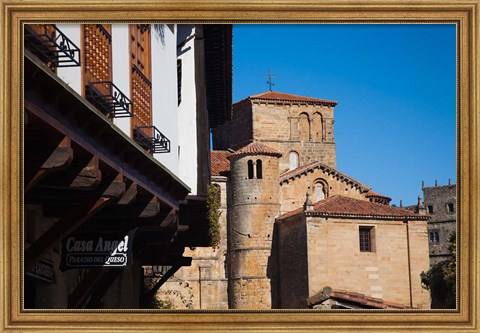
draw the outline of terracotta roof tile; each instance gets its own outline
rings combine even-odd
[[[371,297],[364,294],[353,292],[346,291],[342,290],[332,290],[329,296],[334,299],[343,300],[350,302],[354,302],[364,306],[381,309],[406,309],[407,307],[402,304],[384,301],[383,299]]]
[[[431,217],[424,215],[420,215],[412,211],[405,209],[382,204],[374,203],[368,201],[350,198],[345,196],[335,195],[323,200],[315,202],[312,210],[304,210],[303,207],[286,213],[280,216],[277,220],[282,220],[295,215],[303,213],[307,216],[336,217],[367,217],[379,219],[385,219],[402,220],[406,218],[409,220],[425,220]]]
[[[229,158],[230,158],[234,156],[251,155],[268,155],[280,157],[283,155],[281,153],[265,145],[255,141],[238,150],[234,153],[229,156]]]
[[[346,304],[350,303],[351,305],[355,305],[361,308],[392,309],[407,309],[408,307],[404,305],[399,303],[389,302],[379,298],[375,298],[361,293],[342,290],[336,290],[326,286],[323,290],[312,296],[307,299],[307,303],[311,308],[315,305],[320,304],[329,299],[332,299],[341,302],[346,302]]]
[[[228,151],[224,150],[214,150],[210,152],[211,158],[211,172],[212,176],[226,176],[230,171],[230,162],[228,158],[232,153]]]
[[[300,102],[304,103],[313,104],[327,105],[334,106],[339,103],[336,101],[328,100],[317,98],[303,96],[272,91],[268,91],[263,93],[255,95],[251,95],[248,99],[253,100],[271,101],[294,102]]]
[[[386,199],[391,200],[391,198],[387,196],[380,194],[377,193],[372,191],[370,191],[365,194],[365,195],[367,198],[370,197],[377,197]]]
[[[286,172],[280,175],[280,183],[286,182],[309,171],[312,171],[316,169],[320,169],[324,171],[328,174],[331,174],[348,184],[350,184],[358,188],[362,191],[369,191],[370,187],[339,171],[332,167],[330,167],[319,162],[316,161]]]

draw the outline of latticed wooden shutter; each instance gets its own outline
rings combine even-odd
[[[133,105],[132,129],[139,127],[152,126],[151,87],[151,64],[150,25],[144,25],[136,24],[129,27],[130,35],[130,60],[131,74],[130,78],[131,82],[131,98]],[[151,137],[153,133],[151,129],[144,128],[140,130],[147,136]]]
[[[112,58],[111,35],[111,24],[87,24],[83,25],[84,61],[84,69],[83,78],[84,86],[91,82],[91,83],[102,82],[112,82]],[[102,95],[108,95],[110,87],[108,83],[95,85],[95,87]]]

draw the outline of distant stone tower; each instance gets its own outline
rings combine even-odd
[[[267,274],[268,261],[271,253],[274,220],[280,209],[278,176],[279,172],[279,159],[282,154],[260,143],[253,142],[229,156],[231,168],[230,180],[232,191],[229,204],[229,211],[228,231],[229,237],[228,251],[229,273],[228,295],[229,309],[271,309],[271,284]]]

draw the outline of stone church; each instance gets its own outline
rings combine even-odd
[[[430,298],[428,291],[421,288],[420,273],[429,269],[427,226],[428,216],[419,212],[391,206],[389,197],[373,192],[370,187],[336,169],[336,147],[334,135],[334,109],[338,102],[269,91],[261,94],[251,96],[233,105],[231,119],[213,130],[213,148],[211,153],[212,181],[221,190],[221,242],[214,248],[191,248],[185,255],[193,257],[192,266],[180,269],[160,290],[156,297],[174,308],[213,309],[258,309],[355,308],[378,309],[429,308]]]

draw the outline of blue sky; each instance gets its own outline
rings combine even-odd
[[[299,25],[235,25],[233,47],[233,101],[236,102],[250,95],[268,91],[267,78],[263,76],[270,70],[275,75],[273,91],[282,92],[339,101],[335,111],[335,137],[337,145],[337,169],[372,187],[374,191],[393,197],[392,204],[415,204],[418,195],[422,195],[421,180],[425,181],[425,186],[433,186],[437,178],[439,185],[447,185],[449,177],[456,184],[456,27],[452,24],[364,24],[325,24]]]

